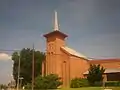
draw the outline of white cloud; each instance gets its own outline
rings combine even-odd
[[[5,53],[0,53],[0,60],[4,60],[3,61],[7,60],[11,60],[11,56]]]

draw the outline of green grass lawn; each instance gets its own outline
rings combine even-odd
[[[80,88],[70,88],[58,89],[57,90],[104,90],[104,88],[102,87],[82,87]],[[108,87],[109,89],[116,90],[120,90],[120,87]],[[33,89],[36,90],[44,90],[42,89]],[[55,90],[57,89],[47,89],[50,90]],[[25,89],[28,90],[30,89]],[[14,90],[16,90],[15,88]],[[106,88],[107,88],[107,87],[106,86]],[[20,89],[19,88],[19,90],[20,90]],[[22,90],[22,89],[21,88],[21,90]]]
[[[81,88],[72,88],[60,89],[58,90],[104,90],[103,87],[85,87]],[[120,90],[120,87],[108,87],[109,89],[116,90]]]
[[[82,87],[80,88],[70,88],[58,89],[57,90],[104,90],[104,88],[102,87]],[[109,89],[116,90],[120,90],[120,87],[108,87]],[[57,89],[47,89],[50,90],[55,90]],[[40,89],[38,89],[36,90],[40,90]],[[44,90],[42,88],[41,90]]]
[[[120,87],[107,87],[110,88],[113,90],[120,90]]]
[[[99,87],[82,87],[80,88],[70,88],[60,89],[63,90],[101,90],[103,88]]]

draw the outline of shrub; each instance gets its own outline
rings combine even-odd
[[[31,89],[31,84],[29,83],[23,87],[25,87],[25,89]]]
[[[39,76],[35,79],[35,89],[57,89],[57,87],[58,87],[63,84],[62,83],[60,80],[62,78],[57,77],[59,76],[55,74],[49,74],[51,75],[43,76],[45,77]]]
[[[107,81],[106,83],[105,81],[105,86],[120,86],[120,81]]]
[[[96,82],[92,85],[94,86],[97,87],[95,86],[99,87],[103,85],[103,82],[101,81],[97,81],[99,82]]]
[[[87,79],[83,78],[75,78],[71,80],[70,87],[73,88],[77,88],[89,86],[88,81]]]

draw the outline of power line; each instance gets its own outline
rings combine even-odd
[[[19,90],[19,84],[20,72],[20,51],[22,50],[12,50],[8,49],[10,50],[6,49],[0,49],[0,51],[1,51],[14,52],[15,51],[19,53],[19,60],[18,64],[19,63],[18,68],[18,72],[17,85],[17,90]]]
[[[8,52],[17,51],[22,51],[20,50],[15,49],[17,50],[14,49],[14,50],[7,49],[0,49],[0,51],[10,51]]]
[[[18,49],[0,49],[0,51],[8,51],[8,52],[13,52],[13,51],[20,52],[21,50]],[[106,57],[105,56],[100,58],[92,58],[92,57],[87,57],[88,58],[88,60],[101,60],[101,59],[105,59]],[[34,48],[35,49],[35,48]],[[108,58],[108,57],[107,57]]]

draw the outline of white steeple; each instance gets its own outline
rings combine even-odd
[[[57,11],[55,11],[54,22],[54,31],[55,31],[59,30],[58,19],[57,15]]]

